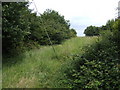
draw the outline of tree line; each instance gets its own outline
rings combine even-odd
[[[112,20],[108,20],[106,24],[107,25],[103,25],[99,27],[93,26],[92,25],[87,27],[84,32],[85,35],[88,36],[99,36],[101,32],[108,30],[112,31],[114,28],[112,26],[114,25],[115,21],[113,18]]]
[[[36,47],[40,45],[50,45],[49,38],[50,38],[52,43],[55,44],[59,44],[66,39],[68,39],[72,37],[75,37],[77,33],[76,32],[75,30],[70,28],[70,22],[67,20],[65,20],[64,16],[61,15],[56,11],[48,9],[42,14],[39,16],[38,17],[37,13],[32,13],[32,10],[29,9],[29,2],[18,2],[20,3],[15,2],[13,3],[9,2],[6,2],[2,3],[2,37],[3,43],[2,41],[3,49],[3,55],[10,55],[8,54],[15,55],[13,54],[19,53],[27,49],[30,49]]]

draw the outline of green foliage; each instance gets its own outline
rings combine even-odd
[[[84,34],[87,36],[97,36],[101,34],[99,33],[106,30],[113,31],[114,30],[113,26],[115,22],[115,20],[113,18],[112,20],[108,20],[106,24],[107,25],[102,25],[101,27],[91,26],[89,26],[85,29]]]
[[[16,3],[10,3],[6,2],[8,3],[3,3],[2,16],[3,20],[2,21],[3,26],[2,31],[3,36],[2,34],[3,44],[3,55],[5,54],[10,56],[13,55],[19,54],[24,51],[27,50],[29,50],[34,47],[38,47],[38,43],[40,45],[49,45],[50,43],[48,36],[48,34],[53,44],[59,44],[66,39],[68,39],[76,36],[76,32],[74,29],[70,29],[70,26],[69,21],[65,20],[64,17],[64,16],[59,15],[59,13],[53,10],[49,10],[49,9],[44,12],[44,13],[39,16],[38,17],[36,13],[31,13],[31,11],[32,10],[28,9],[29,4],[28,2]]]
[[[112,20],[108,20],[106,24],[106,30],[114,31],[112,30],[114,29],[113,26],[115,22],[115,20],[113,18]]]
[[[114,41],[118,48],[118,57],[120,57],[120,19],[117,19],[113,26],[113,28],[114,28],[112,41]]]
[[[68,66],[68,63],[73,59],[71,59],[73,55],[79,52],[79,48],[82,54],[82,51],[83,53],[82,47],[86,45],[91,44],[96,40],[96,37],[90,37],[92,38],[86,37],[77,37],[67,40],[60,45],[55,45],[54,47],[56,51],[59,60],[57,59],[56,58],[55,54],[52,49],[51,46],[43,46],[39,49],[33,49],[15,57],[7,58],[3,58],[2,79],[2,87],[5,88],[64,88],[68,87],[61,81],[65,79],[63,69],[65,69],[71,66]],[[7,61],[7,63],[4,63],[4,61]]]
[[[43,29],[42,37],[39,37],[40,41],[39,39],[40,44],[47,45],[45,44],[50,44],[49,40],[46,33],[48,33],[49,36],[53,44],[60,44],[63,40],[68,39],[72,37],[76,36],[76,34],[75,30],[72,29],[71,31],[69,21],[65,20],[64,17],[65,16],[62,16],[57,12],[53,10],[47,9],[42,15],[41,13],[40,19],[42,23],[39,25],[41,25],[40,27],[42,31]]]
[[[74,56],[73,57],[72,69],[70,68],[69,70],[69,68],[65,71],[67,75],[66,75],[68,80],[65,82],[69,84],[68,87],[77,88],[93,88],[97,89],[98,88],[107,89],[111,89],[120,88],[120,54],[120,46],[118,40],[119,42],[120,38],[118,35],[120,33],[119,31],[120,29],[118,25],[119,25],[119,20],[117,20],[114,24],[114,30],[113,32],[107,31],[103,33],[102,32],[102,36],[98,38],[98,41],[92,45],[85,47],[85,51],[83,55],[78,54]]]
[[[95,36],[99,35],[99,28],[94,26],[90,26],[86,28],[84,32],[85,35],[88,36]]]
[[[16,51],[14,49],[22,45],[23,43],[24,37],[28,35],[29,35],[30,31],[29,28],[30,30],[30,24],[29,20],[30,12],[28,9],[27,2],[23,3],[3,3],[2,6],[3,4],[2,15],[3,13],[2,17],[3,21],[2,19],[2,27],[3,25],[2,31],[3,47],[3,54],[13,53],[13,51]]]
[[[103,25],[99,28],[104,31],[104,30],[108,30],[113,31],[114,27],[113,29],[113,26],[115,22],[115,20],[113,18],[112,20],[108,20],[106,24],[107,25]]]
[[[70,31],[70,35],[69,33],[70,37],[76,37],[77,33],[75,30],[76,29],[71,29]]]

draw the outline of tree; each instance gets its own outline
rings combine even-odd
[[[64,16],[61,16],[58,12],[53,10],[48,9],[39,17],[40,23],[41,21],[40,26],[40,30],[38,30],[38,34],[42,37],[36,37],[40,40],[38,40],[40,44],[44,45],[49,44],[50,44],[47,34],[48,34],[53,44],[60,44],[63,40],[68,39],[71,37],[75,36],[76,35],[75,30],[74,33],[71,34],[71,33],[73,30],[70,30],[70,26],[69,21],[64,19]],[[40,32],[42,33],[39,33]]]
[[[71,30],[69,21],[64,19],[64,16],[62,16],[57,12],[53,10],[49,10],[49,9],[44,12],[44,13],[39,16],[38,17],[36,13],[31,13],[31,10],[27,8],[29,7],[28,2],[17,3],[13,3],[9,2],[11,3],[3,3],[3,10],[2,8],[3,17],[2,15],[3,21],[2,19],[3,27],[2,34],[4,35],[2,36],[3,42],[3,54],[12,55],[14,55],[30,48],[31,50],[32,45],[37,44],[36,46],[41,45],[48,45],[50,44],[48,36],[48,34],[53,44],[58,44],[62,42],[63,40],[68,39],[72,37],[76,36],[75,30]]]
[[[88,36],[95,36],[99,35],[99,27],[91,26],[90,26],[86,28],[84,32],[85,35]]]
[[[101,31],[110,30],[108,31],[113,31],[114,29],[113,30],[113,26],[115,22],[115,20],[113,18],[112,20],[108,20],[106,24],[107,25],[102,25],[101,27],[91,26],[89,26],[85,29],[84,34],[87,36],[95,36],[99,35]]]
[[[2,14],[2,20],[3,18],[2,23],[3,26],[2,30],[3,28],[2,32],[3,36],[2,34],[3,44],[3,54],[14,53],[14,51],[17,52],[16,49],[17,47],[22,46],[23,42],[25,36],[29,35],[30,31],[29,32],[30,27],[29,16],[31,11],[28,8],[28,3],[26,2],[22,3],[24,2],[20,3],[9,3],[11,2],[7,3],[9,2],[1,4],[3,5]]]
[[[112,20],[108,20],[106,24],[106,30],[108,30],[112,31],[113,30],[113,26],[115,22],[113,18]]]

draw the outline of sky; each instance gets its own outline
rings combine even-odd
[[[40,14],[41,12],[41,14],[47,9],[51,9],[56,11],[60,13],[59,14],[64,16],[66,20],[69,20],[71,25],[70,27],[75,29],[77,33],[77,36],[84,36],[84,31],[86,28],[87,27],[91,25],[96,26],[100,26],[105,25],[108,20],[116,18],[118,16],[117,13],[118,1],[120,0],[34,0],[35,3]],[[31,4],[29,8],[35,10],[35,8],[34,4]],[[32,0],[30,0],[28,1],[32,2]]]

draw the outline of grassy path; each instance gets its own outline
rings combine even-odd
[[[65,65],[72,60],[72,55],[79,53],[80,53],[84,52],[82,48],[84,46],[93,43],[94,40],[95,42],[96,37],[76,37],[78,38],[73,38],[64,42],[63,44],[54,46],[59,60],[57,60],[55,55],[51,46],[45,46],[40,49],[36,50],[32,50],[27,52],[22,55],[15,58],[9,58],[9,62],[5,64],[3,64],[3,88],[49,88],[62,87],[62,86],[58,84],[60,82],[58,78],[63,76],[61,75],[65,74],[60,70],[60,68],[65,66]],[[17,63],[16,61],[17,59]]]

